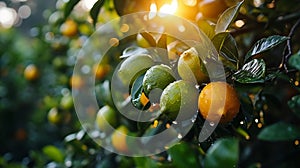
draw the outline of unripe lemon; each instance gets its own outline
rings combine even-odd
[[[126,126],[121,125],[123,126],[118,127],[113,133],[111,137],[112,142],[111,140],[112,145],[116,150],[117,151],[124,153],[128,152],[127,142],[126,137],[129,131]]]
[[[195,85],[190,82],[181,80],[172,83],[167,86],[164,90],[161,96],[160,101],[161,112],[167,115],[172,120],[176,119],[177,115],[180,110],[183,110],[184,113],[186,113],[186,117],[183,119],[187,119],[195,112],[193,111],[197,111],[197,105],[198,91],[195,86]],[[182,109],[180,108],[183,107]]]
[[[138,76],[142,73],[143,73],[149,68],[154,65],[154,61],[152,57],[150,55],[144,54],[136,54],[138,55],[133,55],[128,57],[121,65],[118,71],[118,75],[120,79],[124,85],[128,85],[132,83],[136,78]]]
[[[48,120],[51,124],[55,125],[68,124],[71,120],[72,117],[70,112],[68,111],[59,111],[59,109],[55,107],[54,107],[50,109],[48,113]]]
[[[110,129],[109,124],[111,127],[115,127],[117,124],[117,115],[114,109],[107,105],[105,106],[104,106],[98,111],[96,119],[96,123],[99,129],[104,132],[106,133],[110,133]]]
[[[145,48],[151,47],[151,46],[147,40],[139,33],[138,33],[136,37],[136,39],[138,46]]]
[[[167,85],[175,81],[175,76],[171,68],[166,65],[160,64],[162,65],[156,65],[150,68],[146,73],[143,80],[143,88],[146,95],[150,95],[148,94],[152,91],[151,90],[158,88],[163,90]]]
[[[60,123],[62,119],[62,115],[59,113],[57,108],[55,107],[54,107],[50,109],[48,113],[48,120],[50,123],[55,125]]]
[[[204,87],[199,96],[198,103],[198,107],[203,118],[206,119],[211,122],[217,122],[220,118],[220,123],[226,123],[232,121],[239,111],[240,106],[240,102],[239,101],[238,96],[235,90],[232,86],[225,82],[212,82],[210,83]]]
[[[200,84],[203,82],[204,82],[208,81],[208,77],[205,73],[206,70],[203,63],[198,55],[198,53],[195,48],[192,47],[181,54],[179,59],[178,62],[178,72],[181,78],[184,80],[190,81],[195,83],[196,82]]]
[[[73,97],[70,95],[65,95],[67,96],[63,96],[60,102],[60,107],[65,110],[71,110],[69,109],[73,108]]]

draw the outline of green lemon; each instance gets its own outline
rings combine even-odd
[[[67,96],[63,96],[60,102],[60,104],[61,108],[65,110],[69,110],[69,109],[73,108],[74,104],[73,106],[73,97],[70,95],[65,95]]]
[[[138,33],[136,37],[136,39],[138,46],[145,48],[151,47],[150,43],[139,33]]]
[[[130,56],[127,58],[125,60],[121,65],[118,71],[118,75],[120,79],[124,85],[128,85],[132,83],[140,74],[146,72],[144,71],[154,65],[154,61],[152,57],[150,55],[146,54],[136,54],[138,55],[134,55]]]
[[[146,95],[150,95],[148,94],[152,91],[151,90],[158,88],[163,90],[167,85],[175,81],[175,76],[171,68],[166,65],[160,64],[162,65],[156,65],[147,70],[143,80],[143,88]]]
[[[62,115],[61,115],[56,107],[54,107],[50,109],[48,113],[48,120],[50,123],[55,125],[60,123],[62,119]]]
[[[96,119],[96,123],[99,129],[104,132],[106,133],[110,133],[111,130],[109,126],[110,124],[113,128],[114,127],[117,125],[117,115],[114,109],[107,105],[105,106],[104,106],[98,111]]]
[[[206,70],[204,64],[198,55],[198,53],[195,48],[192,47],[181,54],[179,59],[178,62],[178,72],[180,77],[184,80],[185,80],[200,84],[203,82],[207,82],[208,81],[208,77],[206,74]]]
[[[188,81],[180,80],[172,83],[167,86],[162,93],[160,100],[160,102],[161,112],[167,115],[170,119],[174,120],[177,116],[179,111],[182,110],[186,114],[186,118],[184,116],[184,119],[186,119],[192,115],[190,114],[192,114],[197,111],[197,107],[198,91],[193,83],[192,83]]]

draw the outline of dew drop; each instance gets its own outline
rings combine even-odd
[[[210,122],[209,125],[213,127],[215,124],[214,122]]]

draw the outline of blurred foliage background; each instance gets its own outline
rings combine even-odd
[[[167,151],[154,156],[133,158],[110,153],[99,146],[83,131],[76,115],[71,94],[72,87],[80,87],[80,80],[72,76],[77,54],[87,39],[97,28],[113,18],[134,12],[150,10],[150,5],[155,2],[157,9],[161,9],[166,3],[171,5],[172,1],[120,0],[69,0],[45,1],[23,0],[5,0],[0,2],[0,154],[0,167],[143,167],[230,167],[234,166],[239,167],[298,167],[300,163],[298,157],[300,153],[300,98],[299,94],[300,62],[300,35],[299,31],[300,13],[300,0],[245,0],[236,17],[227,29],[233,40],[227,43],[238,49],[238,60],[244,60],[244,56],[258,40],[274,35],[284,36],[290,38],[271,48],[253,56],[255,58],[263,58],[266,64],[266,77],[263,82],[233,82],[232,76],[228,77],[240,94],[240,98],[242,105],[240,113],[231,124],[220,125],[212,136],[206,141],[200,144],[194,140],[201,125],[201,118],[197,117],[197,122],[189,134],[179,143]],[[179,10],[175,14],[195,22],[212,40],[218,37],[214,33],[214,28],[220,15],[227,9],[235,5],[239,1],[231,0],[178,0]],[[107,93],[113,69],[117,62],[113,59],[105,62],[94,70],[99,97]],[[134,123],[121,121],[117,124],[126,126],[130,131],[134,131]],[[118,57],[127,45],[119,45],[113,53]],[[242,67],[242,62],[233,69],[228,65],[231,75]],[[130,44],[137,46],[143,46],[133,37]],[[105,105],[109,101],[100,99],[98,104]],[[182,47],[175,48],[176,52],[182,52]]]

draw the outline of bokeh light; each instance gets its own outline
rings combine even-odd
[[[14,9],[6,7],[0,6],[0,25],[5,28],[9,28],[13,26],[17,19],[17,13]]]
[[[31,14],[31,8],[27,5],[22,5],[18,10],[18,14],[20,18],[24,19],[28,18]]]

